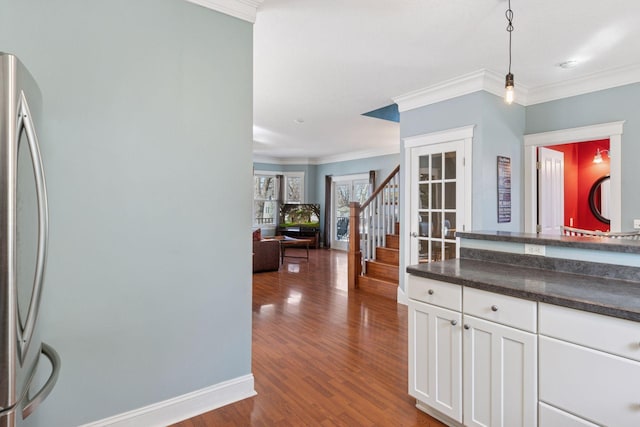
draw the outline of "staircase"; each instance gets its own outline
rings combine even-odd
[[[380,295],[396,300],[399,280],[399,225],[398,220],[399,200],[399,165],[394,170],[361,206],[356,202],[350,203],[348,271],[349,290],[358,289],[363,291]]]
[[[396,300],[399,281],[399,223],[396,223],[394,230],[395,234],[387,234],[385,237],[385,246],[377,246],[375,249],[375,260],[365,260],[366,268],[363,270],[367,272],[358,277],[358,288],[363,291],[380,295]]]

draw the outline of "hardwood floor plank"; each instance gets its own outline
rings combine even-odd
[[[346,252],[311,249],[309,260],[286,258],[279,271],[253,274],[253,339],[252,370],[258,395],[174,425],[174,427],[303,426],[414,426],[440,427],[445,426],[415,408],[415,400],[408,396],[407,373],[407,308],[387,298],[358,291],[347,292]],[[296,249],[288,249],[295,256]]]

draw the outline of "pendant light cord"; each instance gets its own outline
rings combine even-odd
[[[506,12],[505,13],[506,19],[507,17],[508,24],[506,29],[509,33],[509,75],[511,72],[511,55],[512,36],[512,32],[514,29],[512,22],[513,20],[513,12],[511,8],[510,0],[508,0],[508,8]]]

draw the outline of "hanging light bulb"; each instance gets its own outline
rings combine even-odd
[[[510,73],[506,75],[505,92],[505,102],[508,104],[512,104],[514,100],[514,78],[513,74]]]
[[[514,28],[512,23],[513,19],[513,12],[510,5],[510,0],[508,2],[508,8],[505,13],[508,23],[506,30],[508,31],[509,35],[509,66],[508,73],[505,79],[505,102],[508,104],[512,104],[514,100],[514,77],[511,71],[511,63],[512,55],[511,51],[512,39],[512,32]]]

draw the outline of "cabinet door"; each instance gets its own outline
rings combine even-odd
[[[464,370],[463,374],[464,392],[464,425],[469,426],[514,427],[522,426],[532,427],[537,425],[537,346],[536,335],[502,325],[464,315]]]
[[[539,339],[540,351],[540,400],[554,406],[600,425],[622,427],[640,427],[640,396],[638,384],[640,383],[640,362],[631,360],[541,335]]]
[[[409,394],[422,402],[455,420],[460,422],[462,418],[462,352],[461,313],[409,299]]]

